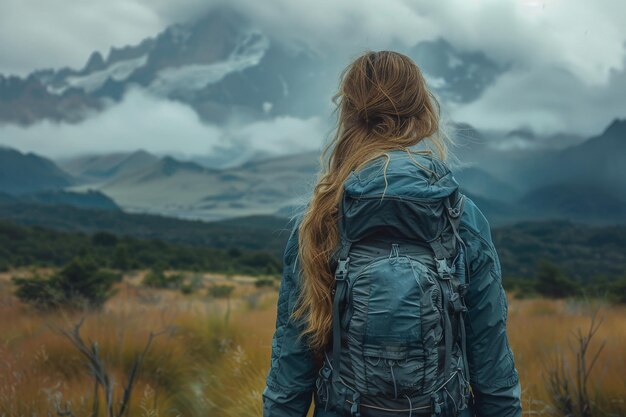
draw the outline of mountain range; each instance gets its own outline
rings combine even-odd
[[[330,50],[319,51],[303,43],[294,44],[268,34],[250,18],[224,4],[191,21],[175,24],[137,44],[111,48],[106,55],[94,51],[82,68],[39,69],[26,76],[0,75],[0,127],[19,124],[23,130],[34,124],[78,124],[123,101],[127,92],[138,88],[161,100],[176,101],[192,108],[203,123],[221,127],[235,119],[240,125],[287,116],[305,118],[328,114],[337,79],[347,57]],[[0,204],[77,206],[205,220],[217,220],[258,214],[288,216],[308,199],[319,168],[318,152],[272,154],[270,148],[240,146],[241,142],[226,135],[212,153],[185,157],[169,154],[154,154],[142,148],[131,152],[112,152],[50,159],[36,153],[24,153],[12,148],[0,147]],[[561,218],[594,223],[624,223],[626,218],[626,120],[614,119],[603,132],[589,138],[567,132],[544,136],[523,127],[507,131],[480,131],[465,123],[454,123],[459,148],[452,148],[460,163],[451,166],[460,185],[496,224],[528,219]],[[511,67],[496,63],[482,52],[457,50],[443,37],[407,46],[392,47],[418,61],[430,86],[443,101],[468,104],[476,100]]]
[[[157,214],[190,219],[215,220],[254,215],[277,215],[287,217],[309,198],[319,167],[319,155],[317,151],[251,160],[235,167],[215,168],[192,161],[183,161],[167,155],[157,156],[142,150],[129,153],[116,153],[67,158],[53,161],[31,153],[25,154],[9,148],[0,148],[0,192],[5,193],[4,201],[17,198],[34,203],[49,202],[81,206],[87,204],[77,196],[69,199],[68,195],[92,192],[87,200],[101,199],[94,205],[111,208],[118,207],[128,212]],[[565,149],[531,153],[508,162],[505,169],[485,163],[452,167],[455,177],[463,189],[495,224],[502,224],[525,220],[555,218],[592,223],[626,223],[626,119],[615,119],[602,133]],[[467,161],[462,153],[457,153],[460,161]],[[56,197],[41,197],[45,191]],[[25,200],[24,195],[41,195]],[[472,148],[468,145],[466,154],[471,156]]]
[[[173,25],[153,37],[147,38],[135,45],[112,47],[106,56],[94,51],[83,68],[39,69],[24,77],[0,74],[0,122],[29,125],[44,119],[74,123],[79,122],[121,100],[130,87],[141,88],[156,96],[182,102],[192,107],[204,121],[222,124],[234,115],[241,120],[258,120],[284,115],[304,118],[328,113],[330,98],[336,88],[337,78],[346,58],[333,51],[319,51],[303,44],[294,45],[266,34],[254,21],[232,8],[223,5],[192,21]],[[463,102],[475,100],[507,67],[496,64],[481,52],[464,52],[456,50],[444,37],[417,43],[411,47],[396,45],[394,49],[403,52],[417,60],[434,89],[442,99]]]

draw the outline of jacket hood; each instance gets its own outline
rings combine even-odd
[[[366,163],[361,169],[352,171],[344,183],[344,190],[347,195],[353,197],[374,196],[383,196],[396,197],[407,197],[411,199],[439,200],[445,198],[458,191],[459,185],[446,164],[435,156],[424,154],[409,153],[404,150],[393,150]]]
[[[344,183],[344,191],[342,199],[342,220],[346,240],[355,241],[374,234],[386,234],[409,239],[420,239],[426,242],[448,237],[451,232],[447,226],[446,212],[448,205],[461,208],[462,199],[459,190],[459,186],[448,167],[440,160],[434,156],[409,153],[403,150],[393,150],[368,162],[360,169],[352,171]]]

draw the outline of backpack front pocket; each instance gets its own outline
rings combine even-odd
[[[351,280],[348,302],[350,311],[347,330],[346,354],[350,357],[346,362],[352,371],[347,375],[354,378],[355,389],[363,395],[381,396],[391,399],[398,399],[408,395],[429,391],[436,382],[438,362],[437,345],[441,335],[441,310],[438,284],[426,264],[419,259],[407,256],[392,256],[376,259],[360,270]]]
[[[390,346],[382,347],[365,346],[363,349],[364,367],[366,384],[366,394],[373,395],[382,395],[394,398],[398,398],[406,393],[411,393],[420,389],[422,385],[424,364],[423,357],[420,349],[411,349],[389,350]]]

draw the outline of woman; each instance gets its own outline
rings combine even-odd
[[[272,341],[271,366],[263,396],[264,417],[305,417],[314,398],[314,416],[457,416],[506,417],[521,416],[520,385],[506,333],[507,302],[502,285],[499,259],[492,242],[489,223],[473,202],[459,192],[457,183],[444,162],[448,150],[439,119],[439,106],[415,63],[405,55],[393,51],[367,52],[355,59],[341,74],[341,86],[333,100],[339,111],[337,134],[321,155],[333,150],[304,213],[298,216],[285,248],[283,278],[279,294],[276,328]],[[375,205],[367,199],[367,195],[378,197]],[[438,209],[445,203],[448,211]]]

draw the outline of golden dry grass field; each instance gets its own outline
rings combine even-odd
[[[113,395],[119,398],[134,359],[144,350],[151,331],[157,333],[146,355],[131,397],[130,416],[261,416],[261,394],[268,365],[275,320],[277,289],[268,287],[257,288],[252,277],[226,277],[215,274],[204,274],[201,281],[204,287],[213,283],[232,285],[234,289],[230,299],[209,297],[205,288],[187,296],[178,291],[146,288],[141,285],[142,271],[124,277],[116,295],[106,303],[102,311],[88,314],[80,330],[82,340],[96,342],[100,356],[113,383]],[[15,272],[0,274],[0,416],[54,416],[56,407],[70,408],[76,417],[87,416],[91,414],[94,382],[83,356],[57,329],[69,329],[81,319],[78,313],[40,313],[23,304],[13,296],[13,286],[9,279]],[[556,356],[562,358],[567,369],[573,370],[576,360],[571,348],[575,330],[588,330],[591,310],[595,309],[602,322],[590,345],[590,356],[604,343],[590,377],[588,389],[591,396],[598,399],[604,409],[623,410],[626,393],[626,307],[597,305],[577,301],[532,299],[518,300],[509,297],[508,331],[522,383],[525,416],[550,415],[550,397],[546,390],[546,369],[554,369]]]

